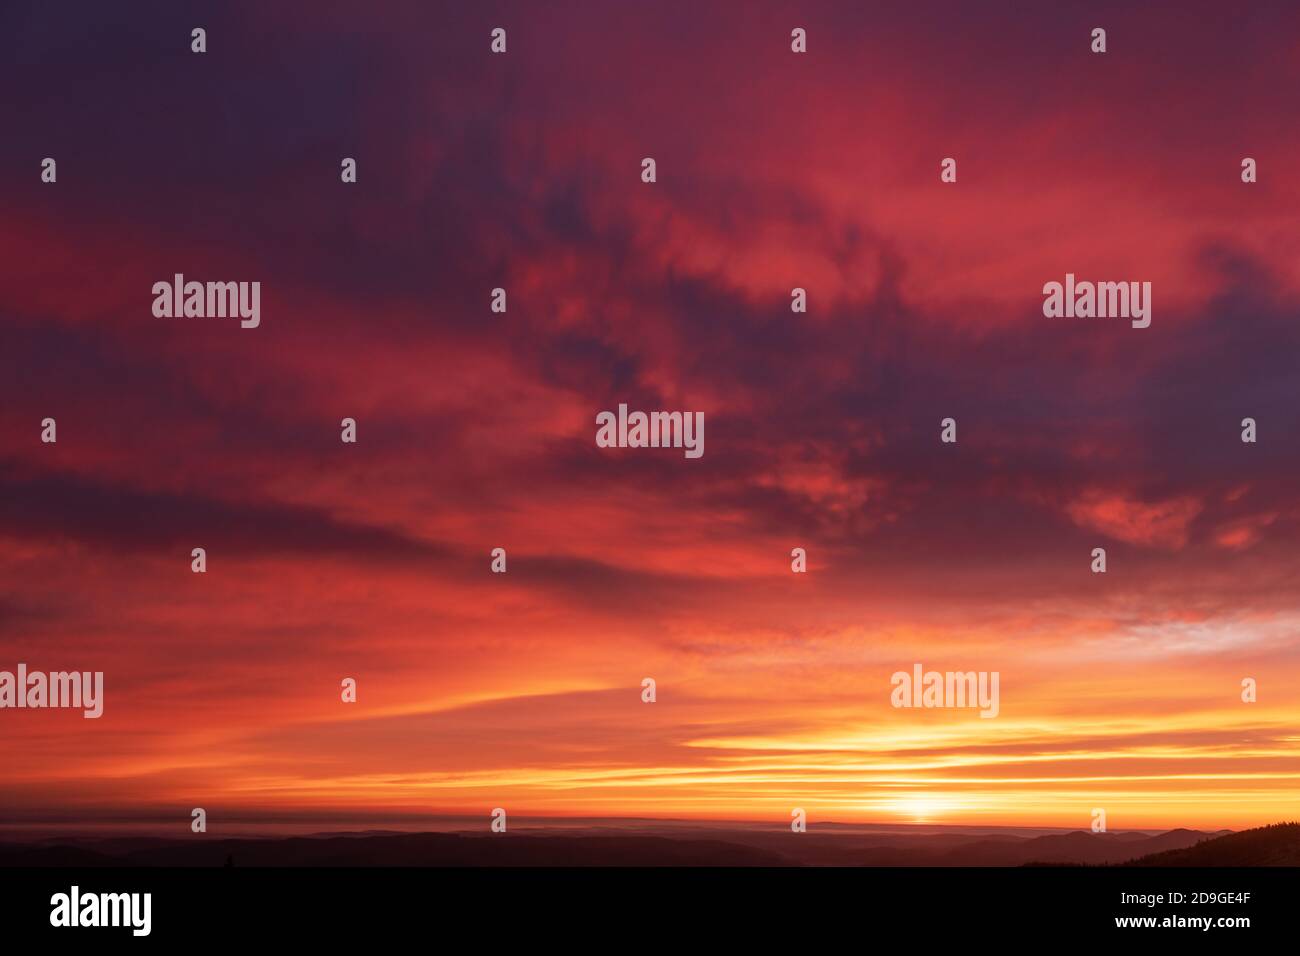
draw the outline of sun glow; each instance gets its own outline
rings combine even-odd
[[[893,803],[889,808],[892,812],[909,818],[913,823],[938,823],[941,816],[952,809],[952,802],[930,796],[916,796],[901,799]]]

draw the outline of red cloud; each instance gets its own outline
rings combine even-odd
[[[1091,490],[1067,505],[1067,514],[1077,525],[1099,531],[1113,538],[1135,545],[1178,550],[1186,546],[1190,524],[1205,506],[1200,499],[1189,495],[1148,503],[1113,492]]]

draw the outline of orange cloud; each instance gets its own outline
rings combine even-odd
[[[1193,496],[1182,496],[1149,503],[1114,492],[1092,490],[1070,502],[1066,508],[1067,514],[1079,526],[1095,530],[1127,543],[1143,546],[1179,550],[1187,544],[1190,524],[1203,511],[1203,501]]]

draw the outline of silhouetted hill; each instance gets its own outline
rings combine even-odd
[[[1012,866],[1032,864],[1084,864],[1095,865],[1124,862],[1154,852],[1191,846],[1211,835],[1200,831],[1179,829],[1153,836],[1140,833],[1095,833],[1084,831],[1045,836],[1014,842],[1003,841],[970,843],[956,848],[946,855],[937,865],[987,865]]]
[[[1192,846],[1144,856],[1127,864],[1131,866],[1156,867],[1213,867],[1300,866],[1300,823],[1291,822],[1270,825],[1201,841]]]

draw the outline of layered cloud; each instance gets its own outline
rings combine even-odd
[[[0,298],[6,372],[0,388],[0,665],[105,671],[106,717],[3,711],[1,800],[22,815],[359,810],[788,818],[789,806],[836,818],[1082,825],[1103,805],[1116,825],[1238,826],[1277,819],[1297,797],[1297,624],[1300,301],[1295,184],[1296,14],[1046,9],[999,16],[956,4],[814,7],[800,16],[761,3],[743,17],[700,5],[505,7],[487,13],[409,3],[375,17],[340,8],[234,5],[205,18],[210,52],[189,54],[190,14],[148,3],[127,13],[87,5],[0,14],[6,83],[32,92],[13,105],[0,166]],[[1003,673],[1000,718],[891,709],[888,676],[913,664]],[[618,405],[705,412],[706,455],[595,447],[595,413]],[[262,325],[152,317],[150,288],[174,275],[262,282]],[[1043,317],[1041,287],[1065,276],[1153,282],[1153,325]],[[1110,30],[1110,54],[1087,52],[1094,18]],[[493,26],[510,30],[506,56],[487,52]],[[809,29],[809,54],[788,52],[795,25]],[[358,183],[339,182],[341,157],[358,158]],[[58,159],[58,183],[39,182],[42,157]],[[1259,183],[1240,182],[1242,157],[1258,159]],[[358,444],[338,441],[343,417],[358,420]],[[208,549],[208,573],[190,573],[192,547]],[[508,549],[508,574],[489,573],[494,547]],[[793,547],[807,549],[809,574],[790,573]],[[1094,547],[1108,549],[1108,573],[1089,573]],[[958,159],[958,183],[938,181],[945,156]],[[58,444],[39,442],[44,417],[58,420]],[[659,182],[640,182],[644,156],[657,158]],[[938,441],[944,417],[957,419],[958,443]],[[807,289],[809,312],[790,312],[792,288]],[[657,703],[640,703],[642,678],[658,680]],[[358,679],[358,703],[338,700],[346,676]],[[1240,701],[1245,677],[1259,681],[1258,703]],[[508,290],[508,312],[489,311],[495,287]],[[1244,417],[1258,422],[1257,443],[1239,440]]]

